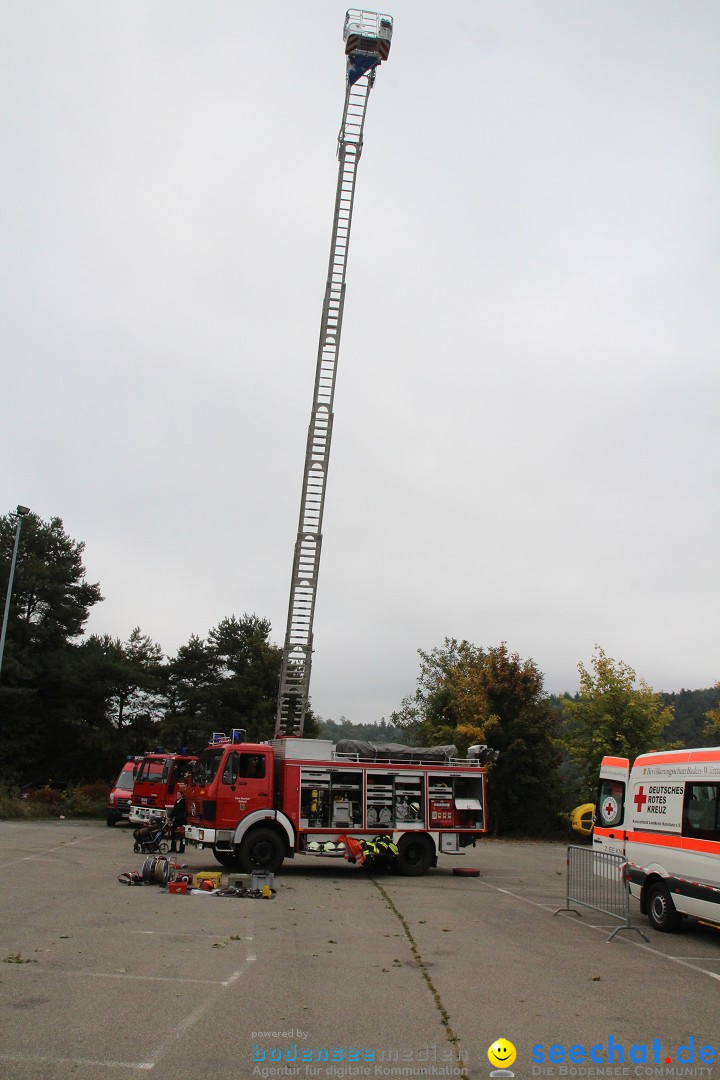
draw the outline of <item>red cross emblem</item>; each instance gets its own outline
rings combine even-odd
[[[634,801],[637,807],[637,812],[640,814],[644,805],[647,801],[647,797],[644,793],[644,785],[641,785],[638,790],[634,797]]]

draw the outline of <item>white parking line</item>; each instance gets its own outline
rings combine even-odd
[[[111,973],[88,971],[58,971],[53,973],[64,977],[76,975],[85,978],[102,978],[126,980],[141,981],[165,982],[185,984],[195,984],[224,987],[231,984],[226,980],[199,979],[168,976],[136,975],[124,972],[115,972]],[[231,977],[232,982],[239,973],[235,973],[235,976]]]
[[[49,855],[66,847],[72,846],[76,844],[84,842],[93,837],[85,836],[76,839],[67,841],[57,846],[32,855],[24,856],[6,863],[0,864],[0,870],[18,864],[19,862],[45,858]]]
[[[177,1029],[158,1045],[149,1056],[149,1060],[137,1061],[123,1061],[115,1059],[63,1058],[39,1055],[29,1055],[0,1051],[0,1061],[51,1066],[85,1066],[97,1069],[123,1069],[137,1071],[151,1071],[170,1050],[180,1037],[188,1033],[199,1020],[214,1006],[217,994],[207,998],[178,1023]],[[58,972],[63,975],[74,974],[84,978],[93,977],[169,982],[179,984],[198,984],[217,987],[221,992],[227,990],[249,971],[256,960],[256,952],[250,941],[254,939],[254,934],[248,940],[246,957],[241,966],[225,980],[210,980],[134,975],[123,973],[103,973],[82,971]]]
[[[720,963],[720,955],[716,956],[712,956],[708,955],[707,957],[689,956],[679,956],[675,958],[681,961],[697,961],[701,960],[706,961],[710,963],[714,962],[716,963]]]
[[[195,1009],[183,1020],[179,1022],[177,1030],[160,1043],[152,1057],[152,1067],[165,1056],[180,1037],[188,1033],[197,1022],[215,1005],[214,1001],[206,1000]],[[223,989],[227,989],[249,971],[255,961],[254,953],[249,953],[241,969],[233,973],[222,985]]]
[[[148,1071],[154,1068],[155,1062],[128,1062],[113,1060],[99,1060],[84,1058],[64,1058],[35,1055],[26,1055],[0,1052],[0,1061],[20,1063],[24,1064],[54,1066],[60,1065],[75,1066],[82,1065],[97,1068],[117,1068],[141,1071]]]
[[[114,925],[113,926],[93,927],[93,935],[106,934],[121,934],[124,938],[133,935],[158,936],[166,936],[175,940],[181,937],[208,940],[222,938],[223,933],[211,933],[206,930],[197,930],[187,931],[180,929],[175,929],[168,931],[131,929]],[[252,940],[252,936],[244,932],[241,936],[244,942]]]
[[[629,943],[657,956],[690,969],[707,976],[713,980],[720,981],[720,974],[678,957],[668,955],[648,945],[645,945],[635,941]]]
[[[649,945],[633,939],[623,937],[618,939],[629,945],[643,950],[663,959],[695,971],[716,981],[720,981],[720,974],[705,968],[696,963],[682,958],[669,955]],[[478,884],[497,892],[513,897],[544,911],[553,912],[554,908],[545,904],[539,903],[519,894],[478,879]],[[590,923],[584,921],[576,925],[606,933],[608,929],[614,928],[614,924],[610,925],[603,925]]]

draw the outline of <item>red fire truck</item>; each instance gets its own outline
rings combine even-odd
[[[219,863],[249,871],[273,872],[297,853],[332,856],[356,852],[386,836],[385,853],[395,853],[396,869],[406,875],[421,875],[435,865],[439,853],[460,854],[487,830],[485,797],[486,763],[495,759],[495,752],[480,746],[471,748],[466,760],[458,760],[455,748],[416,750],[393,745],[382,750],[370,745],[301,739],[308,705],[313,642],[313,624],[322,538],[322,525],[333,421],[333,407],[346,284],[346,269],[358,163],[362,146],[367,103],[379,66],[387,59],[394,25],[390,16],[353,8],[347,13],[344,30],[347,55],[344,110],[337,146],[338,172],[330,256],[319,343],[281,671],[274,741],[248,744],[243,731],[216,735],[195,766],[186,793],[185,841],[212,850]]]
[[[172,753],[159,751],[145,754],[138,765],[134,783],[129,816],[130,823],[136,825],[145,824],[153,817],[163,816],[174,805],[178,795],[178,785],[185,783],[192,764],[197,761],[197,756],[186,752]]]
[[[235,730],[229,738],[218,732],[195,764],[186,794],[188,821],[185,830],[186,842],[211,850],[222,865],[238,867],[244,872],[273,872],[296,853],[335,857],[346,854],[347,842],[390,836],[397,849],[395,868],[404,875],[421,875],[437,864],[438,853],[458,855],[486,831],[486,762],[496,760],[498,754],[485,746],[471,747],[466,760],[457,760],[455,747],[424,749],[395,746],[381,748],[368,743],[338,743],[287,736],[265,743],[246,743],[244,731]]]

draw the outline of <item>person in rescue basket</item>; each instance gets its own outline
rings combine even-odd
[[[174,804],[168,815],[168,822],[171,828],[170,838],[171,838],[170,852],[174,852],[185,853],[184,827],[186,823],[185,785],[181,784],[178,787],[178,795]]]

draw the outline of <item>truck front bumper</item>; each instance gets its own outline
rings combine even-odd
[[[153,819],[164,817],[166,812],[164,807],[151,807],[130,805],[128,818],[130,823],[135,826],[148,824]]]
[[[203,827],[195,825],[185,825],[185,841],[199,847],[213,847],[218,846],[224,849],[231,849],[233,841],[233,832],[230,830],[217,830],[213,828]]]

